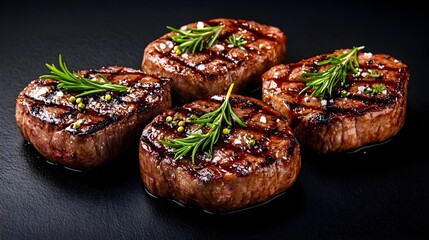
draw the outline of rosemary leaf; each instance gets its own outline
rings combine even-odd
[[[78,72],[70,72],[62,58],[59,54],[59,69],[53,64],[46,64],[46,66],[51,72],[51,74],[43,75],[38,78],[48,78],[56,80],[60,82],[57,86],[60,90],[68,92],[79,92],[75,97],[80,97],[102,93],[109,91],[114,92],[126,92],[129,88],[123,85],[111,84],[103,75],[99,74],[97,76],[101,77],[103,81],[94,81],[84,77]]]
[[[231,45],[239,48],[243,50],[245,50],[244,46],[247,42],[243,37],[241,34],[239,37],[234,36],[236,35],[231,35],[228,39],[224,40],[227,41],[225,42]]]
[[[167,29],[169,29],[177,34],[169,37],[178,44],[175,49],[177,54],[188,53],[194,53],[197,51],[201,51],[205,48],[212,46],[219,35],[224,26],[222,25],[218,25],[216,26],[207,26],[200,28],[188,28],[184,30],[177,29],[167,25]]]
[[[324,71],[320,72],[304,72],[300,80],[306,82],[306,87],[302,90],[301,90],[300,94],[304,93],[311,89],[313,89],[311,96],[319,97],[323,99],[327,98],[332,96],[332,92],[334,87],[339,83],[344,86],[348,73],[358,73],[359,64],[357,58],[357,52],[365,47],[363,46],[359,47],[354,47],[351,51],[341,54],[337,56],[328,56],[326,60],[318,61],[316,64],[319,66],[328,65],[332,65]]]
[[[190,120],[191,123],[200,125],[196,129],[189,133],[189,136],[182,138],[166,138],[163,140],[157,140],[162,144],[168,147],[173,148],[172,152],[175,153],[174,160],[177,160],[190,153],[191,155],[192,163],[195,163],[195,157],[198,151],[203,151],[208,150],[208,156],[212,158],[213,148],[220,138],[222,131],[224,125],[232,126],[234,121],[240,126],[244,128],[248,126],[233,112],[229,99],[234,85],[235,84],[231,84],[223,102],[220,107],[210,112],[203,114],[200,118],[196,119]],[[205,133],[201,133],[201,131],[204,127],[208,127],[210,129]]]

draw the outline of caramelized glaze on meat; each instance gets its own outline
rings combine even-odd
[[[177,55],[173,49],[175,44],[169,37],[177,33],[171,32],[152,42],[145,49],[141,68],[146,72],[159,76],[172,78],[172,89],[173,97],[183,103],[206,98],[216,94],[222,94],[226,92],[231,83],[235,84],[234,92],[245,95],[245,91],[260,86],[261,82],[260,76],[272,66],[281,63],[286,53],[286,36],[280,29],[252,21],[219,18],[201,22],[206,26],[216,26],[220,24],[224,25],[219,37],[211,47],[200,52]],[[242,36],[247,42],[244,50],[232,46],[224,41],[233,35],[237,37]],[[198,23],[190,23],[186,27],[196,27]]]
[[[153,117],[171,106],[169,80],[156,78],[140,71],[125,67],[113,66],[97,70],[88,70],[79,72],[89,79],[97,78],[96,74],[103,74],[111,83],[124,85],[129,87],[129,92],[123,93],[111,92],[111,101],[106,101],[103,95],[88,96],[81,98],[86,107],[82,110],[78,108],[76,103],[69,102],[69,98],[77,94],[64,92],[57,88],[58,81],[51,79],[38,79],[31,82],[19,95],[16,101],[16,122],[23,136],[27,140],[43,155],[49,160],[72,168],[81,169],[93,168],[115,158],[126,149],[128,145],[138,147],[132,141],[138,142],[139,133],[142,129]],[[81,125],[78,129],[72,126],[77,122]]]
[[[237,116],[247,125],[246,129],[235,124],[228,135],[222,134],[219,140],[215,145],[212,157],[208,157],[204,152],[197,152],[195,163],[191,161],[190,156],[186,156],[182,159],[174,160],[174,154],[171,149],[159,143],[159,139],[172,138],[183,138],[199,125],[187,122],[183,132],[178,132],[177,127],[170,122],[164,121],[168,115],[176,119],[179,114],[186,122],[192,115],[200,116],[219,107],[224,100],[224,96],[217,95],[207,100],[198,100],[175,109],[171,109],[158,116],[144,129],[141,137],[140,158],[141,176],[148,190],[154,195],[174,199],[187,205],[196,205],[212,212],[225,212],[243,208],[263,202],[284,191],[294,183],[300,169],[300,157],[299,144],[284,117],[272,108],[260,101],[252,98],[235,95],[231,96],[230,101],[233,109]],[[256,141],[254,146],[249,145],[250,138]]]
[[[403,126],[405,119],[407,96],[407,88],[409,77],[408,67],[402,62],[387,54],[375,54],[358,52],[359,74],[348,74],[346,84],[341,88],[335,88],[332,97],[324,100],[310,96],[311,91],[300,95],[301,90],[305,88],[305,83],[299,79],[304,71],[323,71],[328,66],[318,66],[317,62],[325,59],[331,55],[338,55],[351,49],[342,49],[330,54],[324,54],[294,63],[278,65],[272,68],[263,75],[263,101],[270,104],[288,118],[296,135],[302,145],[321,153],[348,151],[365,145],[384,141],[394,136]],[[377,94],[371,94],[371,89],[380,85],[384,86],[382,91]],[[341,94],[341,89],[345,90],[346,94]]]

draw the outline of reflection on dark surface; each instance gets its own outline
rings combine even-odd
[[[420,125],[423,120],[417,117],[415,112],[408,110],[404,126],[396,135],[384,142],[367,145],[356,150],[345,153],[319,154],[303,149],[301,151],[303,160],[309,163],[317,172],[334,177],[347,177],[359,175],[370,174],[381,175],[390,171],[398,171],[412,164],[423,160],[419,152],[423,151],[424,146],[423,142],[417,140],[413,135],[417,132],[421,132],[421,129],[416,129],[416,126]],[[408,152],[404,152],[403,149],[413,149]]]
[[[187,205],[172,199],[163,198],[156,196],[152,193],[143,185],[144,190],[149,196],[158,201],[162,201],[164,206],[166,204],[176,205],[189,211],[194,213],[201,212],[204,214],[216,216],[237,215],[249,214],[252,215],[258,215],[263,212],[266,212],[266,210],[259,210],[259,208],[263,209],[269,208],[271,204],[275,205],[275,202],[283,202],[281,206],[287,206],[288,204],[284,205],[283,201],[287,200],[287,202],[293,202],[290,207],[294,207],[295,210],[297,210],[297,204],[302,203],[300,194],[303,194],[299,189],[299,179],[295,184],[285,191],[271,198],[264,202],[251,206],[245,208],[232,211],[228,212],[218,213],[203,209],[197,206]],[[294,212],[292,211],[286,211],[289,212]]]
[[[175,222],[179,219],[184,226],[191,226],[197,228],[199,232],[204,232],[209,233],[215,239],[226,234],[244,230],[250,236],[268,231],[272,228],[284,224],[286,224],[299,216],[303,209],[305,204],[304,193],[299,178],[297,182],[283,193],[264,203],[251,207],[245,209],[232,212],[219,214],[213,213],[208,213],[202,209],[197,207],[186,206],[180,205],[173,201],[162,198],[157,198],[150,194],[146,194],[147,203],[151,205],[151,214],[165,220],[164,225],[169,226],[170,222],[178,228]],[[242,234],[240,237],[244,237]]]
[[[3,139],[0,143],[0,239],[214,239],[390,239],[429,239],[429,162],[427,158],[429,129],[427,125],[429,104],[426,60],[428,49],[426,30],[428,26],[423,4],[401,3],[389,3],[330,1],[307,2],[293,1],[287,2],[287,7],[277,7],[279,3],[261,2],[246,2],[237,6],[229,3],[221,4],[164,4],[142,1],[132,3],[107,1],[100,4],[85,2],[81,4],[66,2],[44,3],[40,1],[24,4],[19,1],[2,1],[0,17],[1,81],[0,135]],[[44,63],[53,61],[61,53],[76,62],[75,69],[97,68],[115,64],[139,68],[146,44],[166,33],[166,25],[179,26],[189,22],[223,16],[241,17],[277,26],[284,30],[289,40],[285,62],[290,63],[347,46],[364,45],[373,53],[388,53],[409,64],[411,75],[409,86],[407,117],[403,129],[387,143],[350,154],[319,155],[302,149],[302,167],[296,183],[282,195],[264,205],[236,213],[221,215],[208,214],[199,209],[184,208],[170,201],[154,198],[145,192],[140,178],[137,157],[122,158],[114,165],[91,172],[75,172],[50,164],[31,146],[21,140],[14,123],[15,97],[33,79],[47,72]],[[260,99],[260,91],[248,94]]]
[[[138,158],[138,153],[129,153],[116,160],[97,169],[83,171],[69,168],[60,164],[54,163],[48,160],[44,157],[29,143],[23,141],[22,147],[22,151],[31,171],[42,178],[44,178],[49,183],[64,188],[81,184],[83,185],[82,190],[86,187],[100,188],[99,187],[107,188],[112,185],[119,185],[134,180],[139,173]]]

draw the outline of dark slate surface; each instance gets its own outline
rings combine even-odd
[[[2,1],[0,9],[0,104],[0,239],[253,239],[429,239],[429,165],[427,159],[427,119],[429,107],[427,69],[428,45],[426,35],[428,28],[422,6],[409,1],[401,4],[376,4],[370,1],[358,2],[358,7],[336,1],[324,2],[303,2],[285,3],[283,8],[264,0],[253,4],[191,1],[187,3],[157,1],[149,4],[121,1],[106,1],[97,3],[66,1],[46,3],[17,2],[9,3]],[[92,172],[75,172],[47,163],[32,146],[24,142],[17,129],[14,116],[16,95],[32,80],[46,72],[44,63],[56,62],[58,54],[62,54],[73,70],[115,65],[139,68],[144,48],[149,42],[166,33],[166,25],[179,26],[191,22],[217,17],[227,17],[249,19],[281,28],[288,36],[288,49],[285,63],[340,49],[364,44],[368,52],[389,54],[407,63],[411,72],[406,123],[401,131],[387,143],[354,153],[322,156],[303,151],[302,169],[296,184],[282,195],[262,206],[227,215],[211,215],[196,209],[185,208],[168,201],[151,197],[145,191],[139,176],[136,153],[130,153],[117,161],[114,165]]]

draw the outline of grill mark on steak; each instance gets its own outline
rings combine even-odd
[[[77,115],[79,111],[70,107],[61,105],[53,104],[47,105],[46,102],[38,100],[32,99],[30,99],[34,101],[32,102],[28,99],[27,99],[31,114],[45,121],[55,125],[61,125],[65,123],[68,116],[73,117]],[[49,111],[47,110],[50,108],[55,108],[63,110],[63,114],[56,117],[49,115]]]
[[[85,105],[85,109],[78,109],[76,102],[72,103],[68,100],[72,96],[76,96],[76,92],[63,92],[56,87],[59,82],[53,79],[35,79],[23,90],[19,94],[16,100],[16,108],[15,115],[17,125],[23,137],[28,141],[45,157],[50,161],[60,164],[69,168],[80,170],[93,169],[113,160],[126,151],[137,147],[140,135],[143,128],[151,119],[171,106],[169,79],[161,79],[131,68],[114,66],[95,70],[84,70],[79,73],[90,79],[101,78],[96,74],[101,74],[112,83],[125,85],[129,87],[129,91],[123,93],[113,92],[108,92],[111,96],[110,100],[106,101],[103,94],[82,97],[82,101]],[[81,124],[75,130],[73,126],[77,123]]]
[[[265,163],[261,163],[255,170],[265,167],[273,162],[271,154],[264,143],[270,142],[270,137],[275,137],[291,143],[287,152],[293,152],[298,143],[294,135],[291,131],[279,131],[277,121],[288,121],[282,116],[270,117],[276,113],[265,110],[262,106],[246,98],[238,97],[233,95],[230,99],[231,106],[235,109],[240,109],[246,112],[246,115],[239,116],[242,121],[246,123],[247,128],[242,128],[235,124],[233,126],[230,133],[226,136],[222,134],[217,144],[219,151],[234,152],[232,163],[245,161],[247,156],[251,155],[256,157],[265,159]],[[205,113],[213,110],[222,104],[224,98],[211,98],[204,101],[198,101],[173,110],[169,110],[165,116],[173,114],[181,114],[184,119],[188,118],[192,115],[199,117]],[[186,123],[185,130],[181,133],[177,132],[176,127],[173,127],[164,121],[156,121],[152,123],[154,129],[161,132],[166,136],[173,138],[183,138],[187,136],[191,126],[195,127]],[[142,138],[152,149],[156,149],[157,158],[161,160],[167,158],[174,159],[174,154],[166,148],[161,146],[158,142],[153,142],[148,136],[153,132],[150,130],[142,134]],[[258,136],[262,139],[256,142],[255,146],[251,148],[246,144],[233,144],[230,140],[228,136],[243,132],[244,130],[248,136]],[[210,159],[208,159],[202,154],[196,154],[196,168],[203,168],[212,164]],[[269,126],[261,126],[260,122],[250,121],[258,115],[266,115]],[[188,160],[177,160],[176,165],[187,164]],[[200,177],[200,173],[194,173],[196,177]]]
[[[43,120],[55,125],[62,126],[67,131],[76,135],[84,135],[93,133],[107,126],[111,123],[119,120],[125,117],[134,113],[139,113],[147,110],[150,104],[144,103],[143,100],[139,100],[139,102],[144,104],[130,103],[128,101],[127,105],[134,110],[126,115],[115,114],[109,113],[101,113],[92,109],[85,109],[85,115],[92,119],[90,124],[81,123],[81,126],[78,131],[63,124],[67,124],[69,119],[76,117],[79,113],[84,114],[72,106],[63,105],[59,104],[51,103],[52,97],[48,96],[53,96],[57,93],[51,93],[47,96],[45,101],[35,99],[30,96],[26,95],[24,96],[34,101],[30,111],[32,115],[37,117]],[[51,118],[49,108],[58,108],[63,110],[63,114],[60,115],[54,118]],[[125,103],[125,101],[118,99],[116,104]],[[83,100],[84,102],[87,100]]]
[[[80,73],[87,78],[91,78],[97,74],[102,74],[111,82],[116,83],[115,78],[119,77],[126,81],[125,85],[133,89],[137,89],[143,94],[139,97],[124,98],[129,96],[129,93],[110,93],[115,97],[109,102],[97,109],[97,105],[103,100],[99,100],[100,96],[86,96],[81,98],[86,107],[84,111],[78,110],[76,104],[68,102],[68,100],[58,96],[66,94],[60,90],[55,88],[57,81],[50,79],[38,79],[34,81],[33,87],[30,91],[24,92],[23,96],[27,98],[28,106],[32,115],[50,123],[66,129],[66,131],[76,135],[84,135],[93,133],[127,116],[145,111],[150,107],[151,103],[145,100],[148,94],[157,95],[161,94],[162,89],[160,83],[138,85],[139,81],[144,77],[151,76],[140,71],[134,71],[126,70],[122,67],[117,67],[112,71],[112,67],[98,70],[83,70]],[[70,122],[70,118],[75,118],[78,114],[85,115],[88,119],[92,119],[90,123],[81,123],[81,127],[77,130],[69,127]],[[126,107],[126,114],[123,112],[112,112],[117,106],[122,106]],[[34,91],[39,91],[41,86],[48,89],[42,94],[38,94]],[[133,79],[129,78],[123,78],[125,74],[140,76]],[[51,117],[53,112],[62,112],[55,117]],[[94,103],[94,108],[91,108],[91,103]],[[164,78],[159,81],[168,81]]]
[[[240,20],[236,20],[230,25],[228,25],[228,33],[220,36],[217,38],[220,40],[224,40],[226,39],[233,34],[235,34],[243,29],[254,34],[254,35],[258,36],[254,38],[260,39],[264,39],[275,42],[279,40],[278,39],[274,37],[265,34],[259,30],[255,29],[250,26],[248,21]],[[221,21],[209,20],[204,22],[206,24],[210,26],[216,26],[220,24],[224,24]]]
[[[220,51],[218,54],[216,51],[207,50],[207,55],[210,57],[200,62],[199,64],[207,64],[215,60],[215,59],[219,59],[227,62],[233,64],[229,66],[225,65],[228,69],[228,71],[232,70],[236,68],[240,67],[244,60],[235,58],[228,54],[227,50]],[[156,50],[157,53],[163,57],[167,57],[172,60],[184,67],[191,69],[194,73],[198,74],[202,77],[207,78],[212,78],[217,75],[211,73],[207,73],[206,71],[197,69],[197,66],[193,66],[187,63],[171,52],[163,52]],[[261,53],[259,50],[252,48],[246,48],[246,50],[252,52],[250,53],[261,55]],[[223,41],[224,40],[239,31],[237,30],[235,33],[222,35],[224,36],[217,39]],[[226,50],[230,48],[224,46]],[[261,39],[262,37],[258,38]],[[214,26],[217,24],[213,25]]]
[[[196,129],[200,125],[191,123],[188,118],[193,115],[199,116],[216,109],[223,103],[225,95],[216,95],[209,99],[195,101],[173,109],[168,110],[154,118],[152,122],[145,127],[141,136],[139,156],[141,177],[148,192],[158,197],[167,198],[186,206],[197,206],[213,213],[227,212],[256,205],[272,198],[283,192],[295,182],[301,165],[300,146],[285,117],[261,101],[253,98],[232,94],[229,99],[234,112],[248,127],[244,128],[235,123],[228,134],[221,134],[219,139],[213,148],[213,155],[209,158],[200,149],[197,153],[193,164],[189,155],[175,161],[172,149],[159,143],[158,139],[187,137],[192,130]],[[186,122],[184,131],[179,133],[176,127],[166,120],[167,115],[177,119],[182,119]],[[249,139],[255,139],[255,146],[248,145]]]
[[[302,60],[295,63],[278,65],[272,68],[263,75],[263,100],[273,105],[273,107],[284,114],[292,124],[297,136],[307,146],[322,153],[349,150],[368,144],[386,140],[396,134],[403,125],[405,117],[407,87],[409,76],[408,67],[400,61],[386,54],[371,54],[358,52],[359,74],[348,73],[345,85],[334,87],[332,96],[324,100],[311,96],[313,88],[303,94],[298,93],[306,87],[305,81],[300,80],[303,72],[322,72],[330,66],[318,66],[317,61],[326,60],[328,56],[341,54],[346,50],[338,50],[331,54],[325,54]],[[380,85],[384,85],[384,91],[374,95],[366,91],[368,87],[372,89]],[[348,92],[348,96],[341,96],[340,89]],[[373,71],[379,75],[374,77],[369,74]]]
[[[237,84],[233,93],[243,93],[247,90],[260,85],[260,76],[270,67],[281,62],[284,58],[286,50],[286,36],[280,29],[250,21],[221,18],[206,21],[202,21],[206,26],[225,25],[218,37],[212,46],[197,52],[177,55],[174,50],[175,43],[169,38],[176,33],[170,32],[150,43],[145,49],[141,68],[146,72],[171,78],[172,82],[173,97],[180,103],[184,103],[200,99],[206,99],[213,95],[225,93],[231,83]],[[246,39],[245,50],[230,46],[224,41],[233,34],[237,37],[241,35]],[[189,27],[196,27],[197,22],[185,25]]]
[[[387,96],[383,98],[375,98],[370,96],[350,95],[342,99],[345,99],[361,101],[364,105],[362,109],[356,108],[344,108],[338,107],[328,101],[325,106],[309,106],[305,105],[305,95],[297,94],[299,96],[295,96],[290,92],[287,93],[291,96],[294,96],[299,101],[285,101],[283,102],[292,108],[292,109],[296,109],[301,107],[306,108],[313,110],[319,110],[321,111],[329,109],[329,111],[333,112],[344,113],[355,113],[359,114],[360,111],[362,113],[374,107],[382,107],[394,103],[396,97],[392,96]]]
[[[175,55],[174,55],[170,52],[165,52],[155,51],[164,58],[167,57],[171,60],[178,64],[182,65],[181,66],[192,70],[192,72],[199,75],[204,78],[212,78],[216,75],[212,74],[211,74],[201,70],[198,70],[196,66],[191,66],[193,65],[188,64],[184,61]],[[203,61],[204,64],[208,63],[214,60],[214,58],[210,58],[206,61]],[[228,61],[230,61],[229,58]]]
[[[399,68],[391,66],[385,66],[371,60],[360,64],[361,72],[376,71],[379,73],[380,77],[376,78],[368,78],[366,81],[365,77],[354,77],[349,74],[346,86],[341,87],[351,93],[346,98],[342,98],[339,94],[334,93],[331,99],[345,99],[344,101],[351,100],[356,100],[363,103],[362,107],[345,108],[336,106],[328,101],[325,106],[310,106],[305,103],[304,98],[311,98],[311,97],[299,93],[305,86],[305,82],[290,75],[282,78],[272,79],[276,82],[285,86],[284,89],[285,94],[291,96],[292,101],[283,101],[294,111],[298,111],[299,108],[320,111],[328,111],[329,114],[345,114],[345,113],[361,115],[372,109],[382,108],[395,102],[396,96],[395,94],[387,94],[383,96],[380,94],[373,96],[366,94],[358,94],[356,92],[351,92],[351,89],[361,86],[366,86],[371,87],[383,84],[389,92],[403,92],[403,85],[400,83],[402,78],[398,76],[398,81],[395,82],[390,79],[386,79],[386,75],[393,71],[401,74],[406,72],[406,68]],[[318,58],[310,60],[311,64],[309,64],[312,72],[316,72],[320,70],[321,66],[316,65],[317,61],[326,59],[328,55],[323,55]],[[296,63],[294,64],[290,64],[289,72],[293,72],[297,68],[308,68],[307,64]],[[287,86],[291,85],[294,87],[288,88]]]

